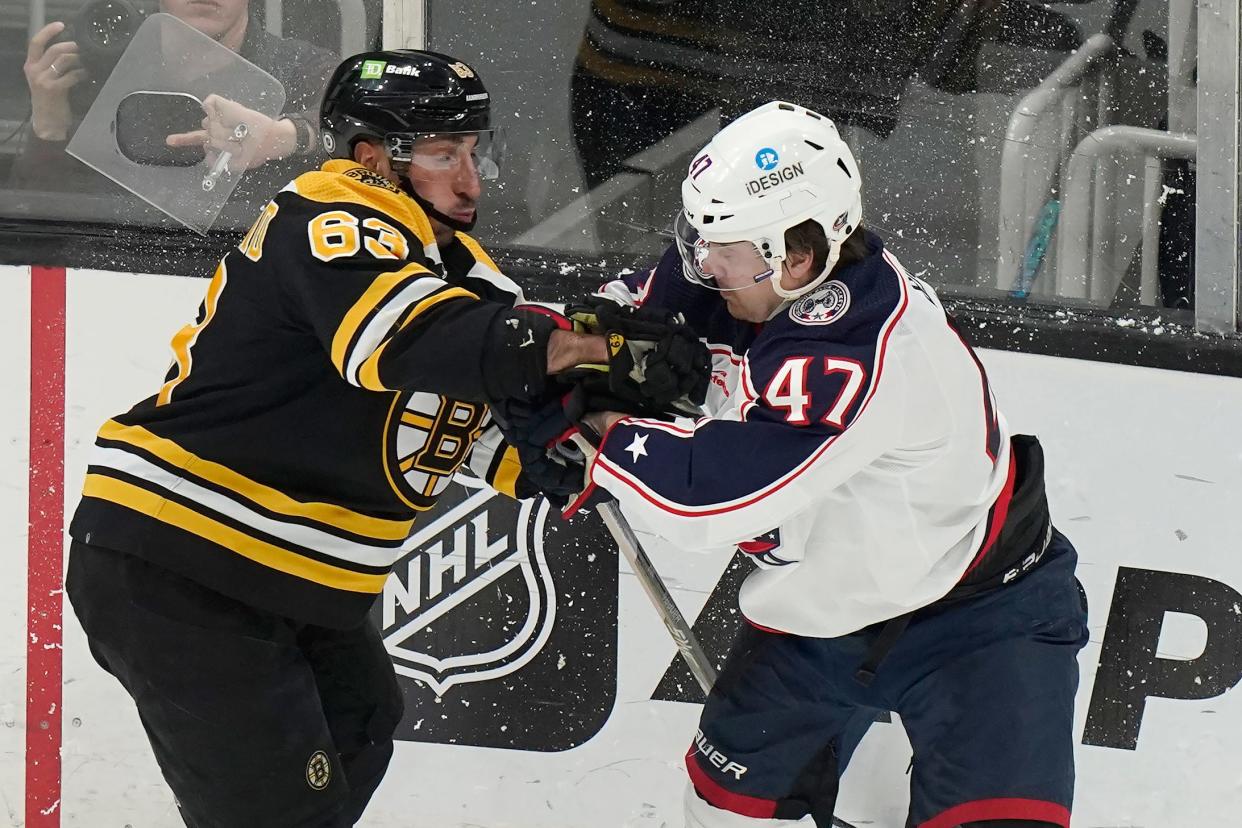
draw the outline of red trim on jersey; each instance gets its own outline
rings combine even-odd
[[[991,820],[1030,820],[1041,821],[1065,828],[1070,826],[1070,810],[1059,804],[1040,800],[1017,798],[995,798],[965,803],[949,809],[927,821],[919,824],[918,828],[957,828],[960,824]]]
[[[641,426],[647,428],[662,431],[678,437],[687,437],[693,435],[699,423],[710,418],[700,418],[695,421],[696,428],[687,428],[668,421],[635,416],[626,416],[618,423]]]
[[[954,325],[950,323],[949,327],[959,340],[976,366],[980,374],[983,402],[985,425],[985,453],[993,462],[997,459],[990,445],[994,437],[1000,443],[999,423],[985,368],[972,347],[962,334]]]
[[[549,440],[544,448],[551,448],[561,443],[569,441],[575,434],[579,433],[579,428],[575,425],[570,425],[565,431]]]
[[[776,801],[731,792],[712,779],[699,764],[697,747],[692,744],[685,758],[685,763],[694,788],[712,806],[748,817],[764,819],[772,819],[778,806]]]
[[[649,297],[656,273],[656,268],[652,268],[648,275],[647,279],[642,284],[637,293],[632,294],[635,306],[640,308],[646,302]]]
[[[958,338],[979,371],[981,382],[985,424],[985,453],[991,462],[995,462],[998,456],[1002,435],[1000,434],[999,419],[985,368],[977,354],[956,325],[951,316],[941,308],[944,313],[947,326]],[[907,278],[913,278],[889,251],[885,250],[882,255],[892,267]],[[994,449],[992,443],[997,443]]]
[[[747,624],[761,631],[772,634],[781,635],[788,635],[792,634],[785,631],[759,624],[743,614],[742,617]]]
[[[623,422],[628,418],[623,418],[612,423],[601,437],[600,443],[594,458],[586,470],[586,484],[582,492],[560,512],[563,520],[568,520],[578,512],[583,509],[596,493],[598,486],[592,479],[594,464],[602,459],[605,446],[619,423]]]
[[[742,421],[746,421],[749,413],[757,404],[759,397],[758,391],[754,387],[750,371],[750,364],[748,359],[743,359],[740,364],[739,381],[739,386],[743,396],[743,401],[738,408]]]
[[[545,307],[534,305],[529,305],[523,304],[514,306],[514,310],[523,310],[546,316],[552,319],[560,330],[573,331],[573,322],[564,315]]]
[[[561,515],[562,519],[567,521],[584,508],[594,495],[597,489],[597,485],[590,481],[583,490],[577,497],[562,510]]]
[[[663,500],[640,481],[633,478],[605,456],[602,445],[596,462],[604,467],[615,477],[657,508],[675,515],[690,517],[703,517],[735,511],[757,503],[783,488],[810,468],[832,445],[840,434],[828,438],[812,455],[784,477],[750,498],[730,505],[711,508],[684,509]],[[890,336],[908,305],[909,293],[901,274],[894,271],[901,294],[900,303],[886,324],[876,354],[876,368],[869,391],[852,422],[856,422],[862,416],[878,388],[883,370],[883,361]],[[750,365],[748,359],[743,367]]]
[[[988,532],[984,543],[962,577],[962,581],[972,573],[983,560],[994,545],[1007,518],[1008,511],[1014,492],[1016,480],[1016,459],[1011,448],[1007,478],[1001,492],[988,515]]]
[[[31,337],[30,360],[28,511],[28,599],[26,671],[25,825],[31,828],[56,828],[60,825],[62,708],[62,644],[64,525],[64,498],[65,342],[66,269],[31,267],[30,302]]]

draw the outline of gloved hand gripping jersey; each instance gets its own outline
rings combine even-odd
[[[519,498],[542,493],[563,509],[584,489],[589,461],[572,441],[576,435],[597,447],[602,437],[583,424],[583,416],[591,412],[608,411],[654,417],[697,415],[704,400],[710,378],[711,363],[709,351],[679,316],[655,309],[617,305],[609,300],[594,298],[588,303],[566,307],[566,316],[575,331],[601,335],[607,338],[609,359],[606,364],[582,364],[558,375],[549,385],[548,396],[534,401],[507,399],[492,403],[492,412],[507,441],[517,451],[523,467],[516,486]]]

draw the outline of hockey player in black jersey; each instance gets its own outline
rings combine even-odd
[[[832,121],[800,106],[774,100],[729,124],[695,157],[683,182],[677,242],[653,270],[612,281],[600,290],[620,303],[682,311],[710,347],[715,365],[704,416],[677,421],[599,413],[584,418],[602,438],[589,469],[588,498],[605,490],[638,522],[682,550],[738,548],[756,563],[737,595],[744,626],[707,700],[687,756],[686,828],[833,826],[838,781],[866,730],[881,712],[897,712],[913,747],[908,828],[1068,828],[1074,788],[1073,721],[1078,652],[1086,641],[1086,616],[1074,575],[1076,550],[1051,522],[1044,486],[1042,453],[1034,437],[1011,434],[982,366],[929,285],[909,274],[877,235],[862,227],[861,173]]]
[[[72,526],[67,591],[96,659],[133,697],[165,778],[191,828],[345,828],[356,823],[387,767],[403,705],[391,662],[367,614],[420,514],[431,507],[464,462],[502,492],[531,497],[531,477],[552,494],[571,492],[563,467],[535,456],[525,467],[490,422],[488,403],[543,398],[553,375],[584,363],[609,365],[606,389],[640,408],[658,408],[688,387],[706,386],[708,353],[674,321],[657,314],[611,316],[607,330],[583,334],[557,313],[530,305],[467,231],[475,224],[482,180],[498,172],[488,93],[470,64],[432,52],[386,51],[353,56],[336,68],[320,110],[322,144],[333,160],[291,182],[268,202],[247,235],[220,260],[196,320],[173,338],[174,365],[153,395],[101,427]],[[645,383],[630,379],[635,360],[644,362]],[[632,347],[608,349],[603,333]]]

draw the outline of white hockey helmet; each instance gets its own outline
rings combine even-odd
[[[841,245],[858,226],[861,216],[861,179],[855,159],[830,119],[804,107],[774,100],[751,111],[724,127],[695,157],[682,184],[683,209],[674,225],[687,279],[720,290],[734,290],[752,286],[779,273],[786,255],[784,232],[809,219],[818,222],[827,237],[829,252],[824,270],[806,286],[787,292],[777,277],[772,284],[779,296],[790,300],[811,291],[825,279],[837,261]],[[753,245],[760,258],[755,275],[740,285],[725,287],[703,268],[714,248],[746,242]]]

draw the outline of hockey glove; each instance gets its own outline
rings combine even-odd
[[[492,415],[506,440],[518,453],[522,466],[515,489],[517,497],[524,498],[542,494],[559,508],[566,520],[578,511],[587,508],[600,498],[607,498],[607,494],[590,482],[590,468],[603,437],[584,421],[584,416],[593,405],[582,384],[574,386],[566,393],[541,405],[509,401],[492,408]]]
[[[580,462],[575,463],[554,449],[556,444],[569,438],[578,429],[569,415],[582,416],[577,402],[569,403],[567,398],[558,397],[541,404],[509,400],[491,405],[492,415],[506,440],[517,452],[522,468],[515,484],[515,494],[520,499],[542,495],[562,510],[584,489],[588,469]],[[575,406],[567,410],[567,405]]]
[[[612,405],[590,403],[591,410],[607,409],[646,414],[680,413],[695,415],[704,401],[711,374],[711,357],[706,347],[680,316],[654,308],[619,305],[606,299],[594,298],[588,304],[566,307],[566,314],[576,325],[606,337],[609,356],[607,365],[582,365],[561,376],[582,384],[590,397],[613,396]]]

